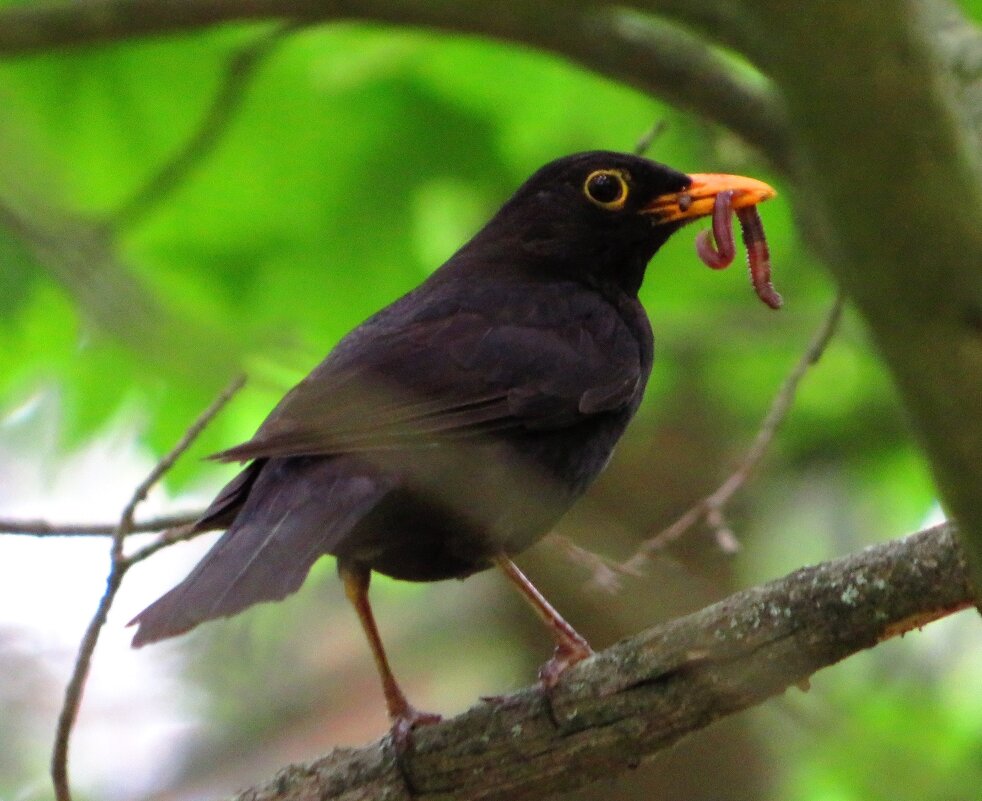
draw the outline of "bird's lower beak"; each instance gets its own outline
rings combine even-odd
[[[724,191],[732,191],[732,206],[734,210],[756,205],[775,196],[777,192],[767,184],[756,179],[740,176],[724,174],[690,174],[691,185],[681,192],[660,195],[641,209],[642,213],[651,214],[660,222],[689,221],[712,214],[717,195]]]

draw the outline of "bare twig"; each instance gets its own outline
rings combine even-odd
[[[41,538],[63,538],[113,536],[118,528],[118,523],[57,523],[39,519],[20,519],[0,518],[0,534],[20,535]],[[151,533],[159,532],[189,524],[200,518],[202,510],[198,511],[160,516],[142,521],[133,522],[127,534]]]
[[[72,797],[68,774],[68,755],[71,733],[77,719],[81,698],[90,668],[92,658],[100,633],[128,566],[121,556],[120,547],[125,534],[125,515],[113,540],[111,551],[112,556],[106,589],[80,643],[72,674],[66,688],[63,703],[59,713],[51,762],[51,775],[57,801],[71,801]]]
[[[194,528],[194,521],[169,529],[161,533],[158,537],[148,544],[134,551],[127,557],[127,561],[130,566],[146,559],[164,548],[179,542],[187,541],[206,532]]]
[[[662,118],[654,122],[651,126],[637,141],[633,152],[639,156],[645,155],[652,146],[655,141],[663,135],[668,128],[668,122]]]
[[[127,526],[132,525],[132,518],[136,505],[144,499],[147,493],[173,466],[176,461],[191,445],[209,423],[244,385],[246,380],[245,375],[238,375],[187,430],[176,445],[158,463],[141,485],[137,488],[132,499],[123,512],[123,519]]]
[[[287,22],[267,32],[244,47],[229,60],[219,88],[208,110],[197,129],[180,150],[168,161],[126,202],[106,221],[110,227],[118,230],[133,225],[149,213],[186,180],[188,176],[213,150],[227,130],[234,115],[240,109],[252,80],[265,59],[284,38],[301,27],[303,23]]]
[[[161,459],[135,490],[123,511],[112,537],[110,553],[110,567],[105,591],[80,643],[72,674],[66,688],[56,730],[51,762],[51,774],[57,801],[71,801],[72,797],[68,774],[68,754],[72,730],[77,719],[83,690],[88,676],[94,651],[113,602],[127,571],[137,560],[124,556],[123,542],[134,526],[133,516],[139,503],[143,501],[150,490],[166,473],[193,442],[203,429],[244,384],[244,377],[240,376],[220,395],[185,433],[172,450]]]
[[[725,552],[733,552],[740,546],[725,518],[724,509],[732,497],[744,484],[765,455],[777,431],[792,407],[799,385],[810,368],[819,360],[838,327],[845,301],[841,290],[807,349],[786,378],[772,402],[752,444],[737,467],[717,489],[694,505],[669,526],[641,544],[637,552],[619,567],[633,574],[640,570],[650,556],[681,537],[703,519],[714,532],[719,545]]]
[[[635,570],[602,555],[578,545],[567,537],[553,532],[547,535],[546,542],[561,550],[568,560],[584,568],[591,573],[590,584],[598,589],[611,593],[617,592],[621,587],[621,579],[626,575],[637,577],[641,575],[640,571]]]

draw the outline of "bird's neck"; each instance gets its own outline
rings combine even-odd
[[[452,259],[461,266],[470,263],[486,275],[490,272],[550,280],[576,281],[584,284],[611,298],[626,296],[636,298],[644,277],[648,262],[657,248],[653,245],[650,253],[634,248],[628,253],[590,246],[568,249],[556,246],[555,242],[533,238],[522,241],[505,241],[477,236]]]

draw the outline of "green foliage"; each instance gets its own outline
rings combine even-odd
[[[413,286],[466,238],[524,176],[550,157],[588,147],[628,148],[656,117],[671,116],[646,98],[545,57],[481,43],[445,43],[428,36],[341,26],[296,34],[267,59],[215,149],[116,239],[123,276],[154,298],[156,316],[135,333],[105,324],[84,293],[81,277],[34,262],[24,253],[5,258],[3,337],[3,398],[23,397],[43,380],[57,379],[71,405],[65,428],[68,446],[93,434],[130,398],[148,411],[147,439],[158,451],[168,447],[231,373],[271,358],[297,378],[347,330],[380,306]],[[192,41],[160,40],[42,56],[0,65],[0,80],[12,120],[31,147],[20,154],[15,177],[23,179],[41,166],[58,188],[32,200],[35,207],[62,206],[81,222],[108,219],[194,134],[219,86],[230,55],[265,32],[256,27],[197,36]],[[246,395],[252,424],[289,381],[277,380]],[[677,163],[691,162],[681,137],[675,134],[658,143],[659,156]],[[122,291],[110,274],[101,292]],[[205,435],[206,446],[217,448],[216,432],[220,427]]]
[[[932,687],[924,683],[923,676],[900,677],[880,662],[881,683],[874,687],[869,681],[869,672],[877,672],[876,659],[859,658],[865,669],[865,677],[856,670],[843,671],[840,682],[828,693],[820,689],[822,710],[813,708],[809,713],[824,717],[827,735],[809,743],[801,759],[788,764],[790,783],[786,797],[791,801],[895,801],[902,798],[923,801],[968,801],[977,797],[982,781],[982,710],[978,693],[965,692],[964,682],[973,683],[974,677],[955,668],[949,670],[944,683]]]
[[[0,63],[0,203],[15,208],[41,230],[54,231],[66,252],[84,240],[108,245],[103,258],[77,263],[44,255],[10,227],[0,227],[0,417],[24,405],[38,392],[59,392],[66,452],[121,418],[138,417],[147,443],[156,453],[168,449],[233,374],[246,369],[252,382],[169,477],[179,485],[220,469],[195,459],[248,436],[272,404],[352,326],[420,281],[473,232],[521,180],[547,160],[579,149],[628,149],[658,119],[667,124],[650,155],[684,170],[742,172],[774,181],[750,149],[722,133],[632,91],[541,54],[481,41],[343,25],[304,31],[282,41],[261,65],[216,146],[129,224],[107,234],[106,225],[199,130],[234,54],[270,30],[255,24],[187,37],[121,44]],[[805,249],[783,197],[762,208],[784,310],[777,315],[757,302],[739,266],[721,274],[708,270],[694,257],[691,230],[676,237],[658,257],[642,290],[657,340],[657,364],[644,411],[649,423],[660,424],[683,387],[697,397],[701,411],[728,423],[728,441],[710,444],[717,456],[708,480],[749,442],[777,387],[801,354],[835,292]],[[858,539],[895,535],[916,525],[930,506],[934,489],[912,444],[890,383],[858,322],[851,320],[807,380],[761,483],[759,499],[824,488],[825,524],[841,506]],[[933,779],[977,757],[977,725],[961,720],[951,702],[886,692],[867,702],[859,691],[844,701],[860,713],[842,737],[794,772],[789,799],[955,799],[930,794]],[[799,565],[810,521],[793,518],[803,528],[776,549],[775,570]],[[268,608],[255,619],[276,636],[264,643],[270,652],[301,637]],[[890,780],[874,789],[861,775],[873,761]],[[920,738],[901,743],[889,734],[905,722]],[[676,449],[660,455],[670,462],[690,446],[681,429]],[[864,747],[870,728],[885,736],[873,753]],[[234,676],[233,685],[254,686],[254,677]],[[965,792],[982,780],[966,771]],[[768,523],[761,503],[754,525]]]
[[[958,0],[957,5],[972,19],[976,21],[982,21],[982,3],[977,0]]]

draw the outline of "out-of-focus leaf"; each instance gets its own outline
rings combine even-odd
[[[69,448],[120,420],[139,427],[155,452],[168,450],[238,368],[250,372],[250,384],[209,428],[169,478],[177,484],[230,476],[235,467],[202,464],[198,458],[248,437],[271,406],[355,324],[423,279],[460,245],[535,168],[561,154],[592,148],[629,150],[656,120],[666,123],[648,155],[682,170],[739,172],[775,182],[744,143],[636,93],[544,54],[487,41],[353,25],[317,26],[284,39],[261,64],[216,147],[115,237],[99,240],[99,224],[135,194],[199,130],[233,55],[271,30],[265,25],[232,26],[195,34],[72,50],[0,63],[0,202],[30,199],[37,221],[51,225],[55,210],[79,232],[61,245],[109,243],[101,257],[83,260],[85,282],[5,231],[0,232],[0,411],[26,407],[36,392],[57,392],[61,406],[63,447]],[[658,447],[636,441],[635,486],[680,506],[726,475],[749,444],[784,377],[801,354],[835,293],[828,278],[806,253],[783,196],[760,208],[772,253],[775,284],[787,303],[778,314],[762,306],[752,292],[740,257],[728,272],[707,270],[694,253],[697,225],[684,229],[657,255],[641,292],[656,334],[656,360],[642,416],[628,436],[657,438]],[[913,446],[892,387],[864,335],[851,318],[819,364],[810,371],[771,451],[727,513],[746,547],[738,567],[745,577],[764,578],[915,526],[933,500],[930,478]],[[955,800],[978,787],[977,724],[961,697],[910,698],[904,688],[870,697],[865,686],[846,701],[857,714],[792,771],[789,799]],[[348,647],[357,673],[367,656],[348,612],[336,608],[340,592],[308,588],[296,597],[201,631],[228,631],[267,673],[288,652],[319,652],[321,642],[292,617],[326,626],[322,609],[330,604],[331,657]],[[268,709],[245,692],[221,696],[215,718],[234,721],[240,742],[260,732],[266,713],[301,718],[319,691],[314,682],[292,696],[293,674],[272,690]],[[210,681],[242,689],[257,686],[247,662],[221,658],[200,671]],[[700,471],[692,486],[667,487],[647,474],[647,459],[662,460],[662,477],[686,463]],[[406,595],[405,585],[380,581],[374,588],[385,608]],[[334,570],[326,559],[312,571],[314,588]],[[982,2],[962,2],[962,8],[982,19]],[[865,776],[889,773],[878,788]]]
[[[974,798],[982,782],[982,731],[977,714],[972,720],[959,715],[957,707],[944,704],[920,683],[897,681],[887,684],[856,681],[850,693],[848,682],[839,688],[840,710],[848,707],[849,713],[839,715],[823,737],[812,743],[800,762],[789,765],[794,781],[787,797],[796,801],[823,801],[833,798],[849,801],[951,801]]]

